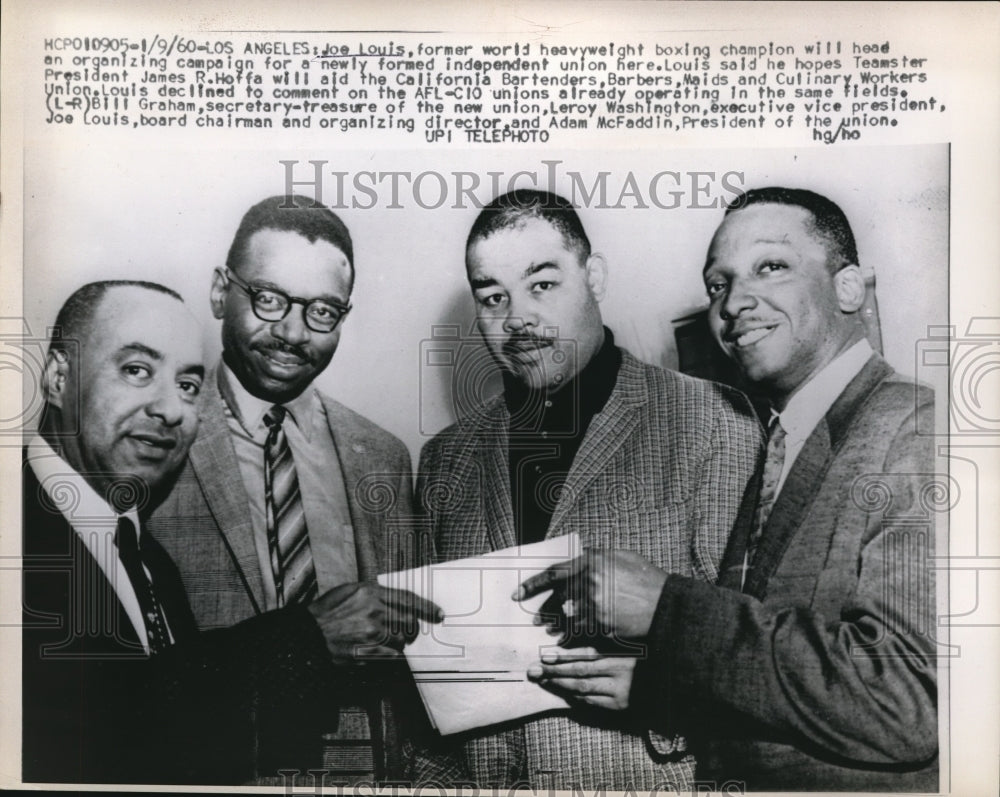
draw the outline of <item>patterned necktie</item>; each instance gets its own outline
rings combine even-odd
[[[170,638],[161,606],[154,593],[152,584],[144,568],[134,523],[127,517],[118,517],[115,541],[119,557],[125,569],[137,598],[143,617],[150,654],[156,654],[170,645]]]
[[[777,490],[785,459],[785,443],[786,433],[781,425],[779,417],[776,415],[772,417],[759,495],[754,517],[754,522],[745,554],[742,581],[745,585],[747,573],[753,561],[776,498]]]
[[[264,420],[269,429],[265,445],[265,506],[268,543],[278,605],[282,606],[312,600],[318,592],[314,565],[294,461],[282,423],[288,411],[280,405],[274,405],[265,413]]]

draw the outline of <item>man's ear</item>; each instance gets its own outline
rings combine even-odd
[[[864,302],[866,290],[864,279],[859,266],[854,263],[839,270],[834,276],[835,288],[840,309],[846,313],[853,313],[858,311]]]
[[[602,300],[605,294],[607,279],[607,262],[603,255],[595,252],[590,255],[587,260],[585,266],[587,273],[588,283],[592,293],[598,301]]]
[[[56,408],[62,409],[67,392],[70,366],[67,352],[60,350],[51,350],[47,353],[46,366],[43,374],[42,383],[43,393],[48,404]]]
[[[216,268],[213,273],[212,284],[210,294],[210,299],[213,315],[216,319],[222,319],[224,312],[224,307],[228,284],[228,280],[222,268]]]

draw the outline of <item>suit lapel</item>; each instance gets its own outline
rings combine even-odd
[[[752,566],[748,574],[744,591],[763,599],[767,582],[775,570],[790,542],[799,528],[813,501],[829,465],[831,449],[827,423],[824,418],[817,426],[807,440],[788,475],[765,527]]]
[[[575,457],[550,523],[547,536],[556,536],[561,533],[560,526],[576,506],[578,497],[584,493],[594,480],[605,472],[604,464],[609,462],[623,445],[640,422],[639,409],[649,401],[648,390],[637,361],[623,351],[622,362],[615,386],[604,408],[593,418]]]
[[[735,524],[729,537],[719,570],[717,585],[738,591],[741,589],[743,566],[749,537],[752,530],[757,499],[760,489],[761,472],[763,464],[763,457],[761,457],[754,477],[748,481],[739,507]]]
[[[826,419],[829,425],[832,443],[835,449],[847,434],[848,428],[862,405],[880,383],[893,374],[893,370],[880,355],[874,353],[859,373],[846,388],[827,414]]]
[[[223,407],[223,398],[218,390],[217,372],[209,375],[200,409],[199,433],[189,455],[192,468],[202,488],[202,492],[219,529],[233,555],[233,566],[240,571],[258,606],[265,605],[265,597],[259,568],[241,569],[240,561],[256,561],[257,557],[247,496]]]
[[[27,630],[44,628],[56,617],[64,622],[64,638],[46,644],[40,655],[109,655],[142,658],[146,656],[136,629],[110,581],[81,538],[61,513],[41,503],[44,491],[25,455],[22,468],[24,585],[23,610]],[[66,568],[71,572],[67,589],[63,576]],[[107,628],[111,612],[115,618],[113,628]],[[59,586],[53,590],[54,577],[59,577]]]
[[[483,497],[488,536],[493,550],[500,550],[517,545],[513,514],[513,505],[511,497],[508,453],[509,437],[509,415],[502,399],[497,399],[493,407],[489,408],[479,429],[472,430],[459,459],[474,469],[476,461],[484,464],[482,474],[467,473],[465,478],[482,478]],[[475,453],[476,448],[482,449],[480,455]]]
[[[892,370],[879,355],[874,354],[848,385],[810,435],[790,471],[772,510],[755,557],[754,565],[748,574],[745,591],[760,598],[765,597],[767,582],[775,571],[791,541],[803,523],[835,454],[860,406],[873,390]]]
[[[340,405],[321,393],[320,398],[324,406],[330,431],[337,454],[344,483],[355,543],[359,581],[372,580],[381,572],[386,555],[384,547],[385,543],[375,514],[358,504],[359,489],[364,490],[363,479],[377,469],[378,465],[372,462],[368,441],[351,433],[353,427],[345,422]]]

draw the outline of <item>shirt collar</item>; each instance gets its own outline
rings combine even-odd
[[[79,533],[83,530],[113,533],[116,529],[118,517],[128,517],[133,523],[139,536],[143,532],[135,506],[120,514],[74,469],[40,435],[36,435],[28,445],[28,460],[40,484],[54,505],[73,528]]]
[[[275,403],[260,398],[249,393],[224,361],[220,361],[219,372],[219,390],[230,409],[239,422],[251,437],[266,436],[267,431],[263,419],[265,414]],[[309,440],[320,407],[316,390],[310,386],[297,397],[281,404],[286,410],[288,415],[305,438]]]
[[[809,380],[791,397],[783,411],[779,415],[780,422],[790,443],[805,440],[851,381],[855,378],[872,355],[872,349],[867,339],[862,338],[835,358]]]

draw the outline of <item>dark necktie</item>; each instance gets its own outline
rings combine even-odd
[[[170,637],[160,603],[156,596],[152,583],[143,566],[143,555],[139,547],[136,529],[129,517],[119,516],[115,540],[119,558],[125,569],[137,598],[143,617],[150,654],[156,654],[170,645]]]
[[[274,405],[265,414],[264,421],[269,430],[265,445],[265,512],[270,559],[279,607],[312,600],[318,591],[314,564],[309,542],[303,505],[293,458],[282,424],[287,411],[282,405]]]
[[[786,434],[777,415],[772,417],[759,495],[754,517],[754,522],[748,542],[744,563],[742,582],[745,584],[747,572],[753,561],[776,498],[778,486],[785,459],[785,442]]]

